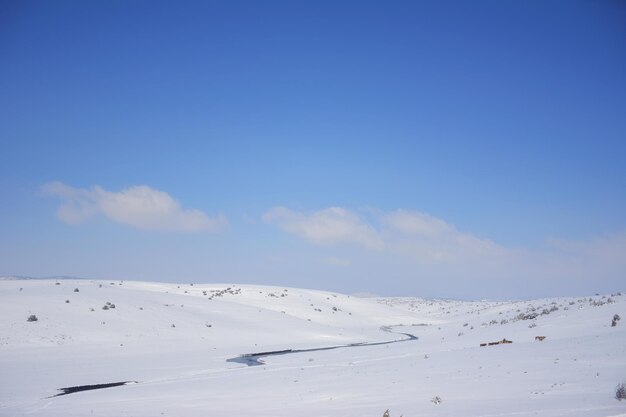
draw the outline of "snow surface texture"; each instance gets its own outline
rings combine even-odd
[[[620,294],[510,302],[469,302],[405,298],[361,298],[312,290],[241,285],[191,285],[117,281],[0,279],[0,416],[338,416],[381,417],[387,408],[390,416],[547,416],[626,416],[626,402],[614,398],[617,385],[626,381],[626,319],[611,327],[614,314],[626,318],[626,297]],[[260,367],[226,361],[244,354],[292,349],[296,350],[407,339],[400,332],[419,337],[405,342],[292,353],[265,357]],[[88,385],[104,387],[61,395],[61,389]],[[481,347],[482,343],[495,342],[504,339],[514,342]]]

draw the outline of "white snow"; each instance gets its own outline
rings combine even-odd
[[[387,408],[392,416],[550,416],[626,416],[626,402],[615,399],[616,384],[626,382],[626,296],[613,294],[508,302],[471,302],[406,298],[364,298],[304,289],[242,285],[199,285],[109,281],[0,279],[0,416],[364,416],[381,417]],[[241,354],[289,349],[301,349],[406,339],[401,333],[413,333],[419,340],[371,346],[360,346],[264,357],[262,366],[250,366],[226,361]],[[138,383],[53,397],[60,388],[129,381]],[[536,319],[517,319],[534,308],[539,315]],[[481,343],[500,341],[504,338],[514,343],[480,347]],[[610,323],[615,313],[624,318],[613,328]],[[398,324],[390,334],[380,328]],[[115,308],[101,308],[109,301]],[[39,320],[26,321],[33,313]],[[536,341],[535,336],[545,336],[545,341]],[[431,401],[440,396],[441,404]]]

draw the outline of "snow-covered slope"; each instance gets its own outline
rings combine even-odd
[[[205,285],[53,279],[49,280],[0,280],[0,416],[159,416],[381,416],[388,407],[392,416],[626,416],[626,401],[615,400],[615,386],[626,380],[626,297],[619,294],[581,298],[562,298],[516,302],[467,302],[408,298],[368,299],[304,289],[239,285]],[[402,333],[414,334],[419,340],[396,343],[302,352],[262,358],[265,364],[259,367],[226,361],[241,354],[291,349],[306,349],[407,339]],[[53,397],[60,388],[126,381],[138,383]],[[479,345],[504,339],[514,342],[483,347]],[[625,318],[612,328],[611,322],[615,313]],[[381,327],[395,325],[390,333]],[[33,314],[38,321],[26,321]],[[440,396],[441,404],[431,401]]]

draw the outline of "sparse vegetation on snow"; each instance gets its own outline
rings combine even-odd
[[[99,415],[208,415],[218,415],[379,416],[384,407],[393,405],[393,416],[462,416],[506,415],[514,402],[516,416],[561,415],[576,417],[601,417],[623,413],[623,402],[607,403],[607,392],[615,392],[615,398],[623,399],[623,385],[614,387],[626,372],[626,330],[617,324],[626,304],[625,297],[618,294],[522,301],[460,301],[416,298],[359,298],[319,291],[256,286],[83,281],[1,280],[0,294],[7,294],[0,305],[0,366],[1,372],[0,415],[65,416],[89,415],[97,402]],[[106,386],[117,381],[139,381],[132,388],[124,386],[64,396],[62,401],[47,399],[64,387],[100,384]],[[261,367],[226,361],[242,354],[283,350],[283,354],[263,357]],[[417,336],[416,341],[364,346],[359,344],[408,339],[403,333]],[[344,348],[292,354],[288,351],[334,346]],[[65,305],[63,300],[76,289],[81,293]],[[32,311],[44,319],[35,326]]]

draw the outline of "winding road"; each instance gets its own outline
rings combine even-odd
[[[272,356],[329,350],[370,346],[386,345],[390,344],[417,340],[419,338],[411,333],[395,332],[391,328],[405,325],[394,325],[392,326],[381,326],[380,329],[386,332],[406,336],[403,338],[389,341],[371,342],[364,342],[333,346],[303,349],[290,349],[243,354],[233,358],[227,359],[226,362],[242,363],[248,366],[256,366],[265,364],[262,358]],[[130,384],[149,383],[151,381],[138,382],[140,381],[122,381],[120,382],[104,383],[61,388],[57,389],[62,392],[47,398],[54,398],[79,392],[86,391],[110,388]]]
[[[395,332],[391,329],[400,325],[395,326],[383,326],[379,329],[386,332],[404,335],[406,338],[388,341],[376,342],[365,342],[316,348],[300,349],[290,349],[243,354],[233,358],[227,359],[227,362],[232,362],[245,364],[249,366],[256,366],[266,364],[261,358],[272,356],[283,355],[307,352],[321,351],[348,348],[369,346],[384,345],[402,342],[417,340],[418,337],[409,333]]]

